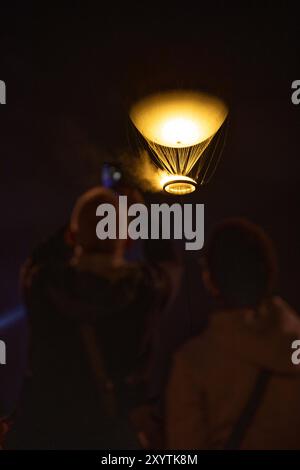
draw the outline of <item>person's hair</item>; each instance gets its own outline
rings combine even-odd
[[[205,265],[209,272],[211,281],[219,293],[220,300],[229,307],[256,307],[265,299],[272,294],[277,279],[277,259],[272,241],[262,228],[244,219],[235,218],[226,220],[216,227],[209,240],[206,247]]]
[[[91,189],[79,197],[75,205],[71,216],[70,225],[70,229],[74,236],[77,243],[87,252],[105,252],[110,253],[114,252],[119,244],[119,239],[113,239],[99,240],[96,234],[96,226],[98,221],[96,214],[96,210],[99,205],[105,203],[112,204],[116,209],[116,214],[118,214],[117,197],[114,192],[109,189],[99,186]]]

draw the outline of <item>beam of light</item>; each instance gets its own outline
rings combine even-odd
[[[26,313],[24,307],[21,305],[18,306],[12,309],[1,313],[0,316],[0,332],[2,328],[3,329],[10,327],[16,323],[18,321],[26,318]]]
[[[217,98],[204,93],[184,91],[170,91],[149,96],[138,102],[131,108],[130,117],[135,127],[145,139],[152,152],[155,163],[168,174],[178,177],[188,176],[215,135],[226,119],[228,110],[224,102]],[[184,194],[195,190],[194,181],[190,187],[181,184],[181,191],[177,185],[171,186],[167,185],[163,186],[166,191]]]

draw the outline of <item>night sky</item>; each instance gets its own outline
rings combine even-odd
[[[72,8],[39,8],[11,3],[9,7],[0,6],[0,78],[7,83],[7,105],[1,107],[0,121],[1,253],[1,310],[17,303],[17,283],[19,266],[37,243],[50,234],[66,221],[76,196],[91,185],[99,183],[101,162],[115,159],[130,148],[127,136],[127,111],[132,101],[148,92],[180,87],[205,89],[221,95],[228,101],[231,113],[227,143],[221,162],[214,177],[208,186],[199,188],[192,201],[205,203],[206,235],[216,222],[227,216],[245,216],[261,224],[272,236],[279,251],[281,271],[279,292],[299,311],[300,234],[299,213],[300,161],[300,107],[291,103],[291,82],[300,78],[299,16],[290,2],[251,2],[252,7],[238,6],[230,7],[230,2],[194,2],[166,3],[140,2],[136,5],[125,2],[91,8],[84,2],[72,2]],[[196,255],[188,254],[192,275],[190,288],[191,308],[198,312]]]

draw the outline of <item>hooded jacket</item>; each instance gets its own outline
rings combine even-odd
[[[258,312],[247,310],[219,311],[214,314],[210,325],[204,334],[188,342],[176,355],[168,386],[166,405],[167,420],[166,431],[168,448],[177,449],[223,449],[245,406],[254,388],[260,371],[267,370],[271,373],[267,387],[241,445],[241,449],[300,449],[300,366],[292,363],[292,344],[295,339],[300,339],[300,320],[292,309],[281,299],[274,298]]]

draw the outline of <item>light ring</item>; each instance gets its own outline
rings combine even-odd
[[[177,195],[182,195],[189,194],[195,191],[196,189],[196,182],[191,179],[187,180],[186,178],[181,178],[176,175],[173,180],[170,178],[163,186],[164,191],[170,194]]]

